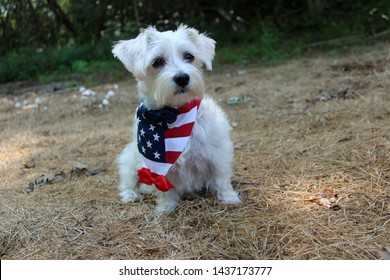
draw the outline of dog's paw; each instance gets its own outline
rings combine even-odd
[[[239,204],[243,202],[241,200],[236,192],[232,191],[227,194],[219,195],[218,198],[222,203],[227,204]]]
[[[126,203],[139,201],[140,199],[140,195],[134,191],[130,189],[126,189],[120,192],[120,196],[122,203]]]
[[[168,202],[166,202],[157,204],[156,208],[154,212],[155,216],[160,216],[165,214],[169,214],[173,212],[176,207],[176,202],[172,201]]]

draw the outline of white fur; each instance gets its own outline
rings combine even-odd
[[[202,67],[211,70],[215,47],[215,41],[193,29],[181,24],[176,31],[159,32],[153,27],[148,28],[133,40],[120,41],[113,47],[113,53],[137,79],[139,95],[148,109],[158,109],[164,106],[178,107],[196,98],[203,98],[191,136],[184,151],[165,177],[176,187],[166,192],[157,191],[154,186],[148,186],[138,183],[137,170],[142,167],[141,161],[137,146],[137,129],[135,123],[133,129],[133,141],[127,145],[118,159],[120,182],[119,186],[121,199],[124,203],[137,201],[141,199],[141,193],[156,193],[156,214],[171,213],[175,208],[178,200],[185,195],[190,195],[204,188],[214,192],[219,200],[227,204],[236,204],[241,202],[239,196],[233,189],[230,181],[232,174],[233,146],[230,137],[230,127],[226,115],[212,99],[204,96],[205,92]],[[188,74],[190,78],[188,85],[183,88],[177,85],[173,78],[180,73]],[[163,59],[166,63],[161,67],[156,68],[152,66],[157,58]],[[194,58],[193,62],[185,59],[185,54],[191,54]]]

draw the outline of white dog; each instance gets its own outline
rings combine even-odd
[[[205,188],[212,191],[220,201],[226,204],[237,204],[242,201],[231,186],[233,147],[229,134],[230,126],[225,114],[211,98],[205,96],[205,87],[202,75],[202,67],[212,70],[212,62],[215,52],[215,41],[193,29],[181,24],[176,31],[159,32],[154,27],[148,27],[134,39],[117,42],[114,46],[112,52],[136,78],[141,104],[138,109],[133,131],[133,141],[127,145],[118,159],[120,178],[120,196],[123,203],[141,200],[141,193],[151,193],[155,190],[157,206],[156,214],[169,213],[173,211],[180,198]]]

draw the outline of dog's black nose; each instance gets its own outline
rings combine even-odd
[[[181,74],[176,75],[174,78],[175,83],[180,86],[183,87],[184,87],[189,84],[190,79],[189,75],[184,73],[179,73]]]

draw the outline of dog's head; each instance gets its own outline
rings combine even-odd
[[[202,67],[212,70],[212,62],[215,52],[215,41],[194,29],[181,24],[176,31],[159,32],[153,26],[146,29],[134,39],[125,41],[120,41],[114,45],[112,52],[138,80],[139,91],[147,106],[151,108],[158,108],[166,105],[171,106],[178,106],[196,97],[202,98],[204,91],[204,84],[202,76]]]

